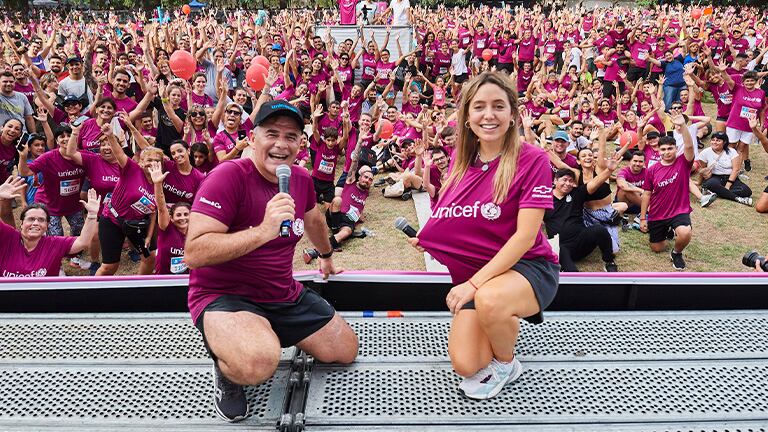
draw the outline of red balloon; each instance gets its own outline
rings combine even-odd
[[[269,60],[269,59],[264,56],[260,55],[259,55],[255,57],[254,57],[251,64],[258,64],[262,66],[266,69],[268,70],[270,68],[271,64]]]
[[[185,15],[189,15],[191,11],[191,7],[187,4],[186,4],[182,6],[182,11]]]
[[[493,51],[490,49],[484,49],[482,53],[482,58],[487,61],[490,61],[493,57]]]
[[[620,145],[623,147],[629,144],[629,148],[634,148],[638,142],[638,136],[636,132],[632,131],[626,131],[620,135]]]
[[[176,76],[185,80],[188,80],[192,77],[196,70],[196,61],[188,51],[178,50],[171,55],[169,63],[171,70]]]
[[[603,69],[605,66],[605,64],[601,61],[595,61],[595,66],[599,69]]]
[[[380,122],[380,135],[379,133],[380,138],[384,139],[388,139],[392,137],[394,128],[392,123],[389,120],[385,119],[381,119]]]
[[[693,19],[699,19],[702,15],[702,10],[698,8],[695,8],[691,10],[691,15]]]
[[[267,74],[267,70],[261,65],[256,63],[252,63],[252,65],[247,69],[246,74],[246,80],[248,84],[253,90],[258,91],[262,90],[265,85],[265,81]]]

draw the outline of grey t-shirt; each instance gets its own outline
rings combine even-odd
[[[73,95],[80,98],[85,94],[87,95],[87,103],[83,103],[83,112],[85,112],[94,99],[94,96],[87,84],[85,78],[78,80],[74,80],[70,77],[68,77],[59,82],[58,94],[63,97],[69,95]]]
[[[25,116],[33,115],[33,109],[27,97],[23,94],[14,90],[10,96],[0,94],[0,125],[4,124],[7,120],[12,118],[20,120],[23,125],[26,129]]]

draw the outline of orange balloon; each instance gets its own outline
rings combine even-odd
[[[632,131],[626,131],[620,135],[620,145],[623,147],[629,144],[630,148],[634,148],[637,144],[638,140],[638,136],[636,132]]]
[[[381,119],[380,130],[380,135],[379,133],[380,138],[384,139],[388,139],[393,136],[394,126],[389,120],[385,119]]]
[[[246,74],[246,80],[248,84],[253,90],[258,91],[262,90],[264,87],[267,73],[267,69],[261,65],[256,63],[252,63],[252,65],[247,69]]]
[[[185,80],[189,80],[196,71],[196,61],[188,51],[178,50],[171,55],[169,62],[170,69],[176,76]]]
[[[262,66],[266,69],[268,70],[270,68],[271,64],[269,60],[269,59],[264,56],[260,55],[259,55],[255,57],[254,57],[251,64],[258,64]]]
[[[187,4],[186,4],[182,6],[182,11],[185,15],[189,15],[191,12],[191,7]]]
[[[490,49],[484,49],[482,53],[482,58],[487,61],[490,61],[493,57],[493,51]]]
[[[599,61],[595,61],[595,65],[598,69],[602,69],[606,66],[605,65],[603,62]]]
[[[709,6],[705,8],[703,12],[703,15],[707,16],[708,15],[712,15],[713,13],[713,7]]]

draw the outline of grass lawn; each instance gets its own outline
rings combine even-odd
[[[696,200],[692,201],[693,240],[684,253],[690,271],[704,272],[727,271],[750,271],[741,264],[741,255],[754,248],[764,254],[768,254],[768,215],[758,214],[753,208],[734,202],[719,199],[708,208],[702,209]],[[404,216],[414,226],[418,225],[413,202],[384,198],[377,189],[372,191],[366,205],[366,227],[374,232],[374,236],[361,239],[352,239],[343,244],[343,251],[334,255],[336,265],[348,270],[425,270],[425,265],[422,255],[409,246],[403,233],[396,230],[392,224],[397,216]],[[669,259],[668,253],[656,254],[649,250],[647,235],[633,230],[620,233],[621,250],[616,257],[620,271],[641,272],[673,271]],[[752,169],[746,182],[753,191],[753,200],[757,200],[768,183],[763,177],[768,173],[768,156],[758,144],[751,148]],[[311,245],[305,237],[298,245],[294,259],[294,267],[297,271],[317,269],[317,264],[305,265],[301,257],[302,250]],[[602,271],[602,262],[598,253],[594,253],[579,264],[580,271]],[[118,274],[136,274],[138,266],[124,255]],[[65,264],[63,267],[68,275],[82,275],[88,273]],[[14,213],[17,217],[21,209],[16,209]],[[712,104],[704,108],[712,111]]]

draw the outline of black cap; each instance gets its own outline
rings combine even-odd
[[[78,63],[82,63],[83,61],[81,57],[79,56],[74,56],[67,58],[67,59],[65,63],[67,65],[74,62]]]
[[[646,134],[646,139],[651,139],[658,138],[660,137],[660,133],[656,131],[651,131]]]
[[[67,105],[75,103],[82,104],[81,100],[76,96],[74,95],[66,95],[63,99],[62,105],[66,106]]]
[[[304,119],[299,109],[284,100],[274,100],[265,103],[261,106],[255,118],[255,125],[257,126],[261,125],[264,121],[273,116],[278,115],[283,115],[289,117],[296,122],[297,128],[302,132],[304,128]]]

